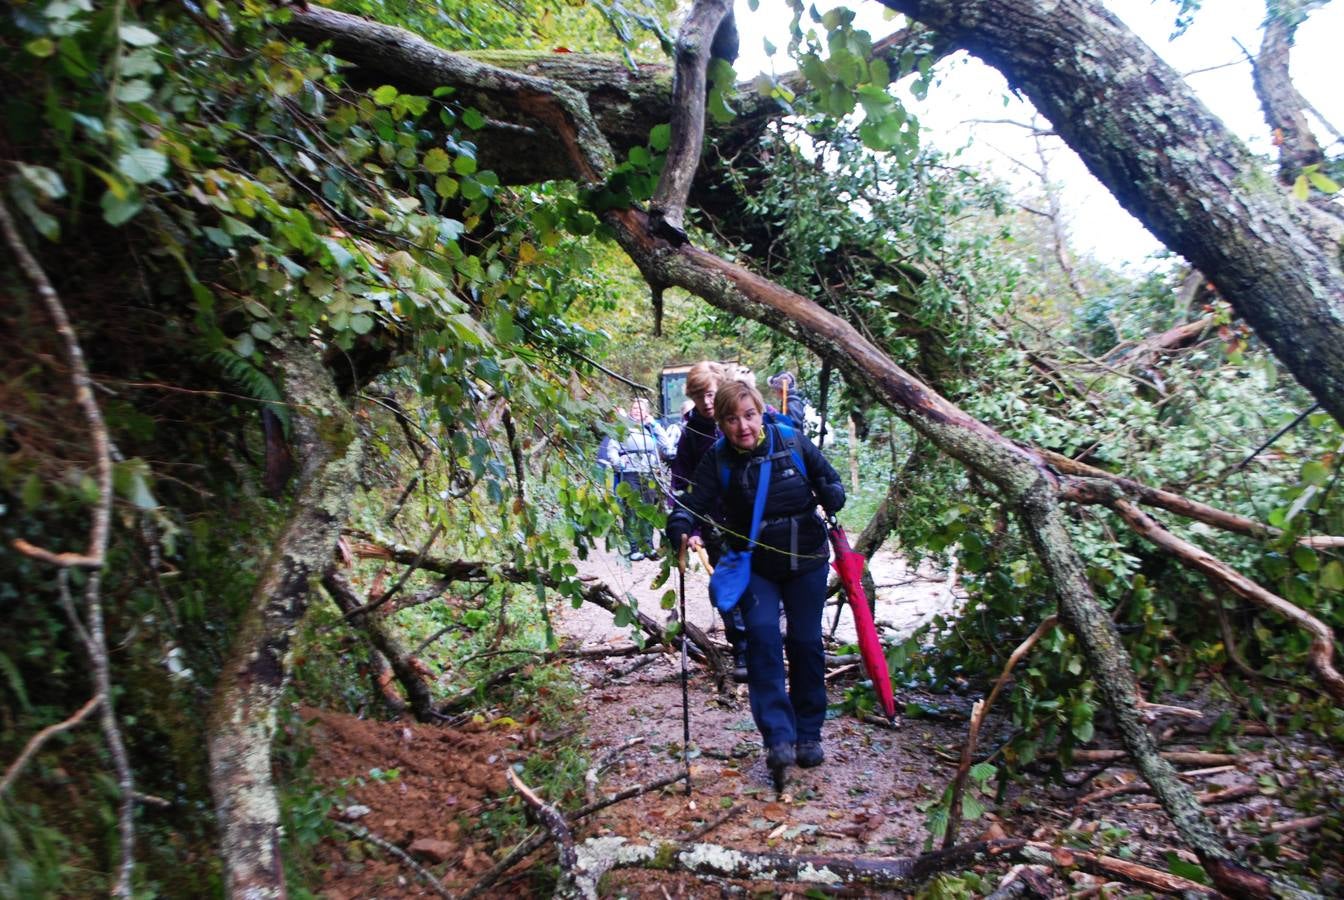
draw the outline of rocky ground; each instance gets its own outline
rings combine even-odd
[[[691,790],[678,783],[616,803],[574,824],[575,841],[610,834],[640,845],[664,840],[693,841],[752,851],[883,860],[917,855],[925,848],[927,808],[952,780],[966,730],[962,698],[932,698],[950,714],[937,719],[901,719],[895,727],[840,715],[829,722],[824,737],[827,762],[817,770],[793,770],[782,795],[770,785],[743,687],[721,695],[694,664],[688,682]],[[436,896],[436,891],[387,845],[396,847],[438,879],[440,894],[462,896],[513,847],[497,845],[490,814],[515,794],[504,778],[507,767],[560,744],[525,722],[483,720],[453,728],[360,720],[309,710],[318,780],[346,788],[335,812],[371,834],[363,837],[349,830],[318,848],[326,881],[322,895],[337,898]],[[1104,769],[1095,764],[1070,771],[1076,788],[1027,779],[1007,786],[1002,798],[981,797],[989,812],[962,827],[961,839],[1025,838],[1047,848],[1048,865],[1017,871],[1040,893],[1066,895],[1161,893],[1092,857],[1134,862],[1163,875],[1190,874],[1189,857],[1147,794],[1120,791],[1104,797],[1094,794],[1135,780],[1123,759]],[[1209,814],[1251,862],[1291,866],[1313,855],[1331,858],[1324,893],[1341,893],[1339,848],[1310,816],[1328,810],[1296,810],[1286,804],[1307,779],[1325,780],[1344,796],[1338,757],[1332,749],[1245,735],[1234,758],[1199,758],[1184,767],[1191,781],[1210,796]],[[662,653],[638,659],[611,656],[572,663],[584,691],[573,721],[590,771],[589,798],[576,798],[562,810],[634,786],[657,782],[682,771],[683,725],[680,658]],[[879,589],[877,620],[897,635],[957,603],[954,578],[931,571],[908,573],[897,558],[879,557],[872,568]],[[602,883],[603,897],[760,896],[759,884],[634,869],[615,869]],[[639,601],[641,610],[662,621],[656,563],[595,554],[580,569]],[[554,608],[557,631],[585,649],[628,645],[628,629],[615,628],[606,610]],[[954,865],[942,886],[949,897],[989,893],[1012,867],[1009,861]],[[556,865],[550,842],[486,890],[484,896],[533,896],[529,867]],[[694,567],[687,577],[688,619],[708,631],[718,626],[705,595],[705,574]],[[860,675],[852,668],[831,677],[831,699],[837,703]],[[981,736],[982,746],[996,746],[1006,727],[992,717]],[[1167,744],[1172,750],[1225,751],[1192,740]],[[806,886],[778,882],[765,895],[802,894]],[[852,625],[844,614],[836,637],[843,641]],[[901,895],[897,890],[860,890],[856,895]],[[369,776],[396,768],[396,778]]]

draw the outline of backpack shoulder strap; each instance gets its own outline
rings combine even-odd
[[[785,421],[783,416],[774,416],[773,423],[784,441],[789,447],[794,463],[805,479],[809,477],[801,451],[801,445],[796,430],[792,425]]]
[[[730,467],[724,453],[722,452],[725,446],[725,438],[721,436],[712,444],[711,451],[719,465],[720,483],[721,493],[726,493],[730,479]]]

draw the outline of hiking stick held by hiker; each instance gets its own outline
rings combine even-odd
[[[690,735],[689,720],[688,675],[687,620],[685,579],[687,560],[688,537],[683,534],[678,554],[679,586],[679,605],[680,627],[679,636],[681,648],[681,682],[683,713],[683,764],[685,772],[686,786],[685,792],[688,797],[691,792],[691,785],[689,763],[689,741]]]

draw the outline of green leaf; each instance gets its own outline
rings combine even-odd
[[[443,149],[435,147],[426,152],[422,161],[423,166],[429,173],[437,175],[447,172],[451,164],[451,160],[449,156]]]
[[[439,175],[435,181],[435,193],[446,199],[450,199],[459,193],[459,184],[456,180],[446,175]]]
[[[1319,578],[1321,587],[1327,590],[1344,592],[1344,564],[1337,560],[1332,560],[1321,569]]]
[[[35,509],[42,503],[44,491],[42,482],[36,473],[30,473],[24,481],[20,490],[19,498],[22,505],[29,510]]]
[[[1318,168],[1312,167],[1305,174],[1310,184],[1323,193],[1328,194],[1332,194],[1337,193],[1340,189],[1340,185],[1323,173]]]
[[[1167,853],[1168,870],[1171,874],[1207,885],[1211,883],[1209,878],[1203,869],[1198,864],[1187,862],[1181,859],[1174,853]]]
[[[119,226],[130,220],[139,212],[143,205],[142,201],[137,193],[131,193],[121,196],[110,189],[103,194],[100,202],[102,207],[104,220],[110,225]]]
[[[1329,471],[1325,465],[1318,460],[1310,460],[1301,467],[1301,479],[1304,483],[1314,485],[1318,487],[1324,487],[1329,478]]]
[[[333,263],[341,273],[347,271],[353,263],[356,257],[337,240],[333,238],[323,237],[321,243],[330,256]]]
[[[159,178],[168,171],[168,161],[165,155],[154,149],[141,147],[123,153],[117,160],[117,170],[136,184],[144,184]]]
[[[150,491],[148,481],[150,470],[148,465],[143,459],[135,458],[116,464],[113,468],[113,484],[116,492],[131,502],[139,509],[154,509],[160,506]]]
[[[162,69],[158,62],[154,51],[147,49],[141,49],[128,54],[123,59],[121,65],[121,74],[128,78],[162,73]]]
[[[453,170],[459,175],[470,175],[477,171],[477,165],[476,160],[470,157],[464,155],[456,157],[453,161]]]
[[[1295,179],[1292,190],[1293,197],[1300,201],[1306,201],[1309,194],[1309,183],[1306,175],[1302,174]]]
[[[157,34],[141,26],[133,24],[124,24],[117,30],[122,41],[136,47],[146,47],[158,43],[159,39]]]
[[[30,41],[24,45],[24,49],[32,55],[41,58],[45,58],[51,56],[54,52],[56,48],[55,44],[50,38],[42,37]]]
[[[117,88],[116,97],[119,102],[126,103],[136,103],[145,101],[152,96],[153,90],[150,84],[144,80],[134,79],[120,83]]]
[[[16,167],[21,177],[31,186],[50,199],[57,199],[66,195],[66,188],[59,174],[53,170],[44,166],[33,165],[17,162]]]
[[[374,90],[373,95],[374,102],[381,106],[390,106],[396,99],[399,93],[395,87],[390,85],[383,85]]]
[[[974,821],[984,814],[986,808],[976,795],[971,792],[967,791],[962,794],[961,802],[962,810],[962,816],[965,821]]]
[[[468,128],[473,130],[477,130],[483,127],[486,123],[485,117],[481,112],[474,108],[467,108],[462,112],[461,119],[462,123]]]
[[[349,323],[351,330],[358,334],[362,335],[367,333],[374,327],[374,320],[371,316],[361,313],[350,317]]]
[[[1301,571],[1309,573],[1317,571],[1319,567],[1319,559],[1317,555],[1311,548],[1302,545],[1298,545],[1293,548],[1292,557],[1294,562]]]
[[[665,151],[670,144],[671,132],[670,124],[665,123],[654,126],[650,131],[649,138],[649,146],[654,150],[658,152]]]

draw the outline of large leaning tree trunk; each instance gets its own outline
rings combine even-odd
[[[271,774],[271,750],[280,698],[288,676],[288,651],[293,630],[303,614],[313,585],[329,567],[358,477],[364,445],[352,420],[314,346],[291,342],[276,354],[285,399],[292,411],[294,446],[301,468],[291,515],[257,580],[249,606],[243,613],[213,696],[208,725],[210,780],[220,831],[227,896],[261,899],[285,896],[280,845],[280,810]]]
[[[920,21],[997,69],[1047,117],[1061,137],[1117,199],[1166,245],[1202,271],[1299,381],[1339,423],[1344,424],[1344,276],[1339,263],[1340,222],[1284,192],[1235,136],[1199,101],[1180,76],[1097,1],[1072,0],[1043,4],[1022,0],[880,0],[884,5]]]
[[[1077,635],[1128,750],[1187,843],[1193,847],[1221,890],[1235,895],[1264,896],[1281,887],[1239,866],[1205,819],[1199,805],[1163,759],[1137,713],[1138,694],[1131,665],[1111,621],[1096,600],[1065,525],[1059,502],[1059,480],[1036,453],[1021,447],[965,413],[899,367],[851,325],[812,302],[730,262],[682,242],[669,242],[656,235],[645,212],[628,209],[608,211],[606,219],[620,243],[655,289],[678,286],[725,310],[756,319],[803,343],[898,414],[945,453],[957,459],[998,488],[1007,505],[1016,510],[1057,590],[1062,617]],[[512,121],[531,129],[553,131],[569,162],[571,178],[588,185],[601,184],[611,171],[613,153],[581,90],[536,75],[502,70],[437,48],[404,31],[342,17],[335,20],[342,48],[359,45],[361,30],[367,31],[368,46],[339,52],[379,57],[380,65],[404,72],[403,77],[472,91],[497,116],[512,114]],[[307,40],[324,40],[322,24],[338,14],[295,13]],[[697,153],[666,162],[675,167],[699,165]],[[677,97],[703,109],[704,97]]]

